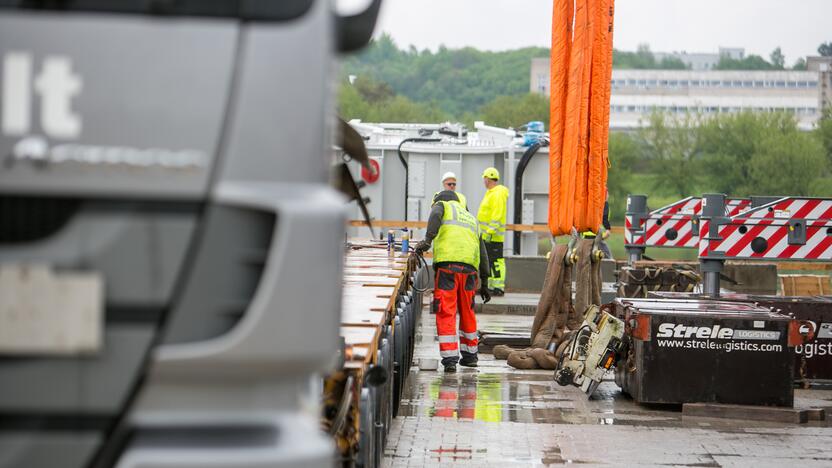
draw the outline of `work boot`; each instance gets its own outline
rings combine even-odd
[[[475,368],[477,367],[478,359],[476,356],[468,357],[470,356],[463,356],[459,363],[462,366]]]
[[[490,289],[489,291],[491,296],[497,297],[501,297],[505,295],[504,291],[501,289]]]
[[[456,364],[447,364],[449,365],[444,365],[444,372],[447,373],[455,373],[457,369],[456,368]]]

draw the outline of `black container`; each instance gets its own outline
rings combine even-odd
[[[793,348],[795,364],[794,369],[794,377],[795,381],[827,384],[832,383],[832,297],[828,296],[789,296],[726,294],[721,296],[722,300],[726,301],[755,303],[786,315],[790,315],[799,320],[811,321],[814,334],[814,338],[806,344],[797,345]],[[654,296],[668,298],[693,297],[681,293],[655,292]]]
[[[750,303],[693,299],[625,299],[621,298],[609,306],[617,316],[626,322],[629,350],[617,364],[615,378],[618,385],[640,403],[678,404],[696,402],[755,405],[793,406],[793,349],[790,345],[790,333],[796,333],[796,323],[787,316]]]

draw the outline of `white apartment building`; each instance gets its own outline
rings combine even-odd
[[[698,113],[706,116],[719,113],[747,111],[762,112],[784,111],[794,113],[801,128],[807,130],[813,128],[820,116],[826,88],[824,84],[828,77],[818,69],[807,71],[728,71],[706,70],[651,70],[613,69],[612,84],[610,127],[615,130],[633,129],[643,125],[648,115],[656,109],[675,114]],[[549,59],[533,59],[531,69],[531,92],[549,95]]]

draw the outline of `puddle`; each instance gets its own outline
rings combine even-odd
[[[468,460],[472,459],[473,450],[470,448],[461,448],[456,446],[449,447],[438,447],[440,448],[430,450],[430,454],[433,461],[442,462]]]
[[[592,461],[575,460],[563,458],[559,447],[551,447],[549,448],[545,448],[542,453],[541,462],[544,465],[578,464],[597,463]]]
[[[598,398],[589,401],[578,389],[560,387],[553,382],[548,374],[523,374],[472,372],[462,372],[454,374],[434,373],[414,373],[410,375],[400,410],[400,416],[422,416],[463,420],[477,420],[491,422],[512,422],[558,424],[618,424],[616,413],[613,405],[620,394],[616,390],[599,387]],[[635,418],[623,417],[627,424],[636,424]]]
[[[552,424],[609,425],[664,428],[707,428],[728,431],[744,431],[745,422],[705,418],[684,417],[678,406],[658,405],[637,405],[611,381],[602,382],[592,399],[587,399],[579,389],[571,387],[561,387],[554,383],[548,373],[523,374],[485,371],[482,367],[476,371],[471,370],[450,374],[439,372],[414,372],[409,376],[399,411],[399,416],[415,416],[491,422],[508,422]],[[827,427],[831,421],[820,421],[804,425],[804,427]],[[753,423],[757,426],[770,427],[785,427],[783,423]]]

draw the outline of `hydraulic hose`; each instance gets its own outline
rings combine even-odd
[[[404,144],[410,142],[438,142],[442,140],[439,138],[435,138],[416,137],[412,138],[406,138],[401,141],[397,148],[397,154],[405,170],[405,186],[404,209],[404,220],[408,222],[407,207],[407,203],[409,195],[409,166],[402,153],[401,149]]]
[[[518,164],[515,175],[514,213],[514,224],[521,224],[522,218],[522,193],[523,195],[522,185],[524,172],[530,160],[544,144],[543,142],[537,142],[528,147],[522,156]],[[515,255],[519,255],[520,251],[521,231],[514,231],[513,236],[514,236],[513,249]]]

